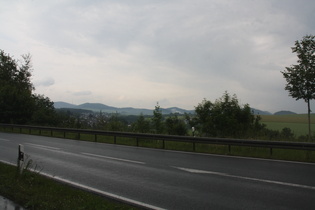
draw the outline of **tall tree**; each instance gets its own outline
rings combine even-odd
[[[297,64],[285,68],[287,69],[281,72],[286,80],[287,82],[286,87],[285,85],[285,90],[289,91],[289,95],[297,100],[302,99],[307,103],[308,113],[308,127],[309,133],[308,138],[311,139],[311,135],[310,112],[311,112],[310,105],[310,101],[315,98],[315,36],[311,35],[305,35],[301,41],[297,40],[294,47],[292,47],[292,53],[296,53],[298,58]]]
[[[2,50],[0,50],[0,123],[8,123],[23,124],[27,123],[45,125],[57,125],[57,120],[55,110],[52,102],[46,97],[33,93],[35,88],[31,82],[31,73],[32,67],[30,54],[23,55],[21,61],[13,59],[9,54],[7,54]]]
[[[32,97],[33,86],[30,80],[31,74],[31,56],[29,55],[22,56],[23,60],[20,65],[18,61],[14,59],[9,55],[2,50],[0,50],[0,122],[5,123],[24,123],[28,121],[31,117],[34,110],[34,101]]]
[[[211,117],[212,117],[213,110],[213,106],[214,106],[212,102],[205,99],[202,99],[204,100],[200,103],[199,103],[197,107],[195,107],[196,117],[197,118],[193,119],[195,125],[197,130],[203,135],[209,136],[213,136],[215,135],[213,127],[214,127]]]
[[[154,110],[153,111],[153,116],[152,120],[154,129],[155,129],[156,133],[160,134],[163,133],[164,128],[162,118],[163,118],[162,116],[162,112],[160,108],[159,104],[157,101],[157,105],[156,105]]]

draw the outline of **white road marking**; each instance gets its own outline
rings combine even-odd
[[[31,147],[39,148],[39,149],[54,150],[60,150],[60,148],[53,147],[42,145],[29,143],[25,143],[25,145],[27,145]]]
[[[0,138],[0,141],[7,141],[7,142],[11,140],[5,139]]]
[[[118,195],[100,190],[95,188],[91,187],[78,183],[65,179],[59,177],[53,176],[42,172],[39,174],[44,175],[59,181],[65,183],[69,184],[82,189],[86,190],[112,198],[118,200],[129,203],[135,205],[143,207],[149,209],[159,210],[163,210],[163,208],[162,208],[145,203],[131,199]]]
[[[136,161],[125,159],[111,157],[107,156],[99,155],[88,153],[84,153],[82,152],[81,154],[94,157],[109,159],[114,160],[127,162],[139,164],[145,164],[144,162]]]
[[[111,193],[107,192],[91,187],[81,184],[65,179],[55,176],[51,175],[41,171],[39,174],[56,180],[61,182],[66,183],[71,185],[85,190],[105,196],[131,204],[143,207],[149,209],[159,210],[163,210],[163,208],[162,208],[145,203],[131,199],[121,196]],[[17,165],[6,161],[0,160],[0,162],[2,162],[11,165],[15,166]],[[31,169],[33,171],[38,172],[37,170]]]
[[[235,178],[247,180],[261,182],[275,184],[287,186],[294,187],[303,188],[308,189],[315,190],[315,186],[310,186],[297,184],[284,182],[269,180],[255,178],[240,176],[223,173],[210,171],[201,170],[195,169],[184,168],[178,167],[176,167],[172,166],[177,169],[192,173],[207,174],[211,174],[228,177],[233,178]]]

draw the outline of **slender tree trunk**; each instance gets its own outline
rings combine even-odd
[[[307,102],[308,106],[308,132],[309,130],[308,140],[311,141],[312,140],[311,135],[311,127],[310,112],[311,112],[310,107],[310,101],[308,98]]]

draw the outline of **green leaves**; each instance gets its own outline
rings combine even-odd
[[[281,72],[286,80],[287,82],[285,88],[289,93],[289,95],[297,100],[304,99],[306,102],[310,100],[315,99],[315,36],[309,35],[303,37],[302,41],[295,41],[295,47],[292,47],[292,52],[297,54],[298,59],[297,64],[290,67],[286,67],[285,71]]]
[[[295,41],[295,47],[292,47],[292,52],[297,54],[298,59],[297,64],[290,67],[286,67],[285,71],[281,72],[286,80],[287,84],[286,84],[285,88],[289,93],[289,95],[297,100],[302,99],[308,104],[309,133],[309,137],[311,136],[310,123],[310,100],[315,99],[315,36],[311,35],[305,35],[301,41]]]
[[[33,123],[43,125],[47,125],[54,121],[55,115],[53,104],[49,99],[39,95],[33,94],[34,87],[31,81],[31,72],[32,68],[31,63],[31,56],[28,54],[22,56],[23,60],[21,61],[14,60],[11,56],[7,54],[2,50],[0,50],[0,123],[13,123],[18,124]]]
[[[197,126],[200,130],[203,135],[208,136],[231,137],[244,137],[249,134],[250,131],[259,128],[256,124],[260,124],[259,123],[260,118],[255,117],[252,113],[250,108],[248,104],[241,106],[238,101],[236,95],[230,96],[226,91],[221,98],[216,100],[215,103],[213,103],[204,99],[195,109],[197,120]]]

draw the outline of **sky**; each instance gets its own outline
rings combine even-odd
[[[307,113],[307,105],[303,100],[295,101],[284,88],[286,83],[281,72],[297,62],[297,56],[290,50],[296,40],[300,40],[306,35],[315,35],[315,1],[311,0],[174,0],[59,0],[52,1],[31,0],[0,0],[0,48],[16,59],[21,59],[21,55],[30,53],[32,57],[32,80],[37,94],[42,94],[54,101],[62,101],[74,104],[91,103],[102,103],[110,106],[154,109],[157,101],[162,108],[177,107],[193,110],[204,98],[213,102],[227,92],[231,95],[235,94],[242,105],[247,103],[251,107],[273,113],[282,110],[288,110],[298,113]],[[311,109],[315,111],[315,102],[311,101]]]

